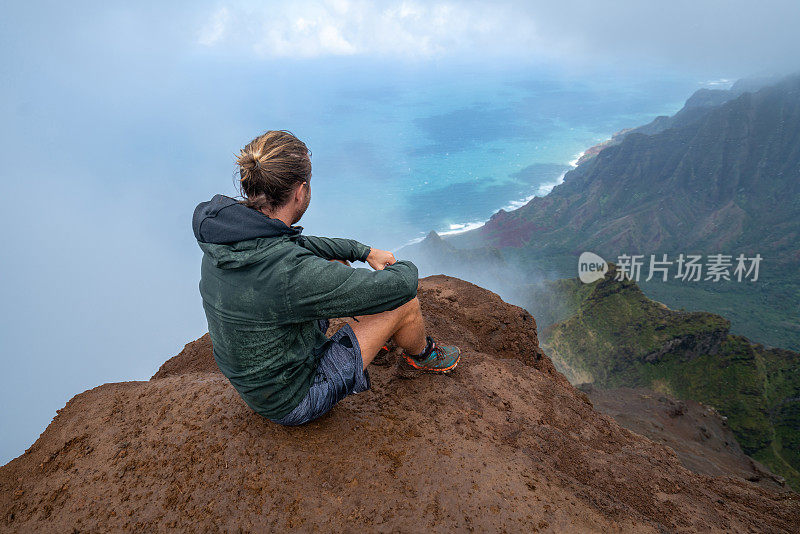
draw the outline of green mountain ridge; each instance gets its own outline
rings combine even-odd
[[[659,251],[727,247],[749,252],[761,251],[783,260],[798,261],[800,213],[800,75],[753,93],[745,93],[708,112],[701,119],[651,135],[629,133],[620,144],[604,148],[596,157],[574,170],[549,195],[532,199],[528,204],[511,212],[499,212],[482,228],[445,238],[457,246],[482,236],[481,245],[536,247],[545,256],[593,248],[611,257],[624,253],[650,253]],[[523,229],[537,230],[526,234]]]
[[[594,157],[599,151],[607,147],[619,144],[628,134],[635,133],[650,135],[659,133],[669,128],[685,125],[700,119],[714,107],[725,103],[744,93],[758,90],[769,84],[778,82],[780,78],[772,77],[754,77],[738,80],[728,89],[719,89],[701,88],[694,92],[686,101],[684,107],[672,116],[661,115],[644,125],[633,128],[628,128],[616,133],[608,140],[587,150],[578,161],[579,165]]]
[[[547,196],[535,198],[518,210],[497,212],[482,228],[443,238],[458,249],[497,248],[510,265],[522,265],[533,271],[555,271],[560,279],[573,274],[581,252],[592,251],[612,262],[622,254],[665,255],[674,260],[679,254],[761,255],[763,259],[758,283],[691,283],[673,280],[642,285],[646,293],[671,306],[722,313],[731,320],[733,331],[772,346],[800,349],[800,183],[800,74],[795,74],[752,92],[746,84],[736,90],[699,92],[687,101],[687,105],[668,121],[626,133],[618,143],[606,147],[573,170]]]
[[[553,282],[548,289],[565,303],[567,318],[544,329],[542,346],[557,367],[573,384],[590,383],[602,388],[643,387],[710,405],[726,417],[743,450],[781,476],[795,489],[800,488],[800,354],[787,350],[766,348],[741,336],[731,334],[729,320],[713,313],[672,310],[663,304],[648,299],[632,279],[616,280],[617,267],[612,264],[604,279],[585,285],[576,278]]]

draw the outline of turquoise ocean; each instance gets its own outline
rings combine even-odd
[[[609,138],[615,131],[644,124],[657,116],[674,114],[696,88],[726,86],[727,80],[699,80],[684,76],[624,76],[604,74],[569,75],[543,69],[531,71],[488,73],[484,76],[454,71],[374,78],[354,75],[327,81],[326,90],[314,92],[309,88],[283,93],[284,103],[291,107],[314,103],[291,123],[293,132],[306,141],[312,152],[312,204],[301,223],[308,233],[353,237],[378,247],[393,250],[424,237],[432,229],[443,235],[481,226],[496,210],[517,208],[535,196],[546,195],[587,148]],[[277,118],[264,124],[283,123]]]

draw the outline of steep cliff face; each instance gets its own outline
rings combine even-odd
[[[574,383],[591,382],[602,388],[643,387],[656,389],[683,399],[692,399],[714,406],[724,415],[744,451],[787,479],[795,487],[800,486],[800,415],[800,354],[792,351],[766,348],[729,332],[730,323],[722,317],[710,313],[676,311],[647,298],[633,280],[615,281],[616,266],[612,265],[605,278],[592,284],[582,284],[578,279],[564,280],[556,288],[566,301],[575,302],[572,315],[544,330],[544,348],[562,372]]]
[[[606,147],[565,176],[564,182],[546,196],[535,198],[518,210],[497,212],[483,227],[444,239],[458,249],[498,248],[508,263],[540,271],[557,271],[559,279],[573,275],[579,254],[589,250],[613,262],[621,254],[657,255],[667,254],[672,262],[681,254],[762,256],[759,283],[716,283],[703,280],[694,284],[672,279],[642,285],[646,293],[671,306],[713,311],[731,320],[734,332],[769,345],[800,351],[800,284],[796,275],[800,267],[800,73],[753,92],[739,92],[750,87],[743,85],[736,90],[697,92],[683,110],[658,127],[641,127],[619,136],[619,142]]]
[[[371,367],[373,390],[346,399],[322,419],[298,428],[283,428],[250,412],[215,366],[207,336],[190,344],[149,381],[107,384],[73,397],[26,453],[0,469],[0,524],[5,531],[191,530],[196,531],[334,530],[339,531],[594,531],[598,532],[729,531],[790,532],[800,521],[798,494],[771,491],[737,478],[702,476],[684,469],[672,450],[622,428],[610,417],[596,412],[587,396],[571,386],[539,348],[534,319],[523,309],[504,303],[497,295],[458,279],[437,275],[420,281],[419,295],[429,331],[440,341],[459,344],[464,351],[463,362],[451,376],[403,380],[394,373],[394,351]]]
[[[752,77],[738,80],[728,89],[717,89],[701,88],[694,92],[686,101],[684,107],[672,116],[660,115],[649,123],[635,128],[627,128],[615,133],[611,138],[586,150],[577,163],[580,165],[587,162],[607,147],[620,144],[628,134],[637,133],[651,135],[659,133],[669,128],[684,126],[701,119],[715,107],[719,106],[737,97],[746,92],[754,92],[768,85],[778,83],[781,79],[778,77]]]
[[[756,251],[782,261],[800,260],[800,143],[800,74],[753,93],[746,93],[715,107],[699,106],[704,115],[692,121],[677,120],[675,126],[651,135],[629,132],[618,145],[606,147],[598,155],[565,176],[565,181],[545,197],[536,198],[518,210],[499,215],[477,230],[449,238],[456,246],[483,237],[483,244],[503,244],[517,239],[519,246],[532,246],[545,255],[591,250],[613,257],[619,254],[728,249],[751,253]]]
[[[774,490],[786,490],[783,478],[771,472],[764,466],[746,455],[741,449],[725,417],[712,407],[692,400],[679,400],[667,394],[644,388],[627,388],[602,389],[585,383],[579,388],[588,394],[596,410],[612,416],[621,425],[656,442],[672,448],[684,466],[695,472],[713,476],[735,476]]]

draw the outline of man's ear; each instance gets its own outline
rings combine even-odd
[[[307,182],[301,182],[298,186],[295,195],[298,202],[304,202],[305,198],[309,193]],[[306,191],[303,191],[305,187]]]
[[[298,203],[302,203],[304,199],[303,193],[302,191],[304,186],[304,182],[300,182],[295,188],[294,193],[294,198]]]

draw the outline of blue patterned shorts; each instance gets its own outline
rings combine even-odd
[[[365,391],[371,388],[368,372],[363,369],[363,362],[359,343],[354,332],[349,324],[345,324],[331,337],[332,341],[320,360],[309,392],[291,412],[282,418],[272,421],[283,425],[294,426],[303,424],[318,418],[331,410],[333,406],[348,395]],[[329,324],[329,319],[318,320],[318,325],[323,333],[327,331]]]

